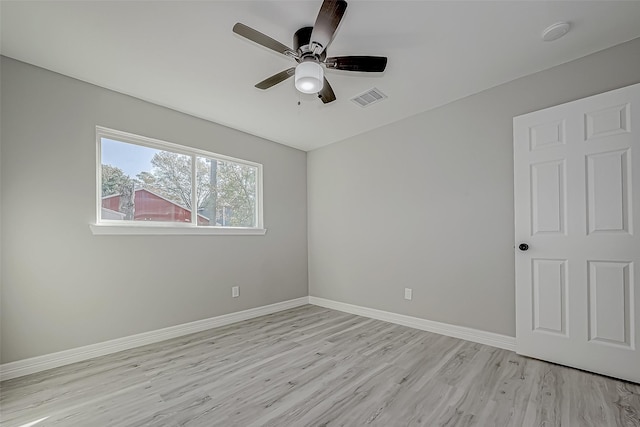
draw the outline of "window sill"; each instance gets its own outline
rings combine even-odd
[[[143,226],[135,224],[131,225],[109,224],[90,224],[89,227],[94,235],[265,235],[267,229],[255,228],[214,227],[161,226],[163,225]]]

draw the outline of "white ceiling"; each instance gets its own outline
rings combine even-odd
[[[351,1],[328,55],[381,55],[390,58],[384,74],[372,75],[331,70],[326,73],[338,100],[325,106],[316,96],[297,93],[291,79],[263,92],[253,85],[275,73],[295,65],[293,61],[231,33],[233,25],[240,21],[291,47],[293,33],[300,27],[313,25],[322,0],[305,1],[203,1],[187,2],[151,1],[1,2],[1,54],[303,150],[317,148],[401,119],[531,73],[569,61],[640,36],[640,1],[511,2],[457,1]],[[541,41],[541,30],[560,20],[570,21],[574,27],[566,37],[551,43]],[[388,100],[362,109],[349,99],[375,86],[388,96]]]

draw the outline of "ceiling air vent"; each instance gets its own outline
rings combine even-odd
[[[351,99],[354,102],[362,107],[366,107],[383,100],[388,97],[377,88],[373,88]]]

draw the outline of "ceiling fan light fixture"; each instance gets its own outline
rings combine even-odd
[[[298,91],[307,94],[312,94],[320,92],[322,90],[324,81],[324,72],[322,67],[318,62],[312,61],[305,61],[297,65],[295,71],[295,86]]]

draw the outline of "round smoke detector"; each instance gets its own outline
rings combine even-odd
[[[546,28],[542,33],[542,39],[545,41],[554,41],[560,38],[569,32],[571,25],[569,22],[557,22]]]

